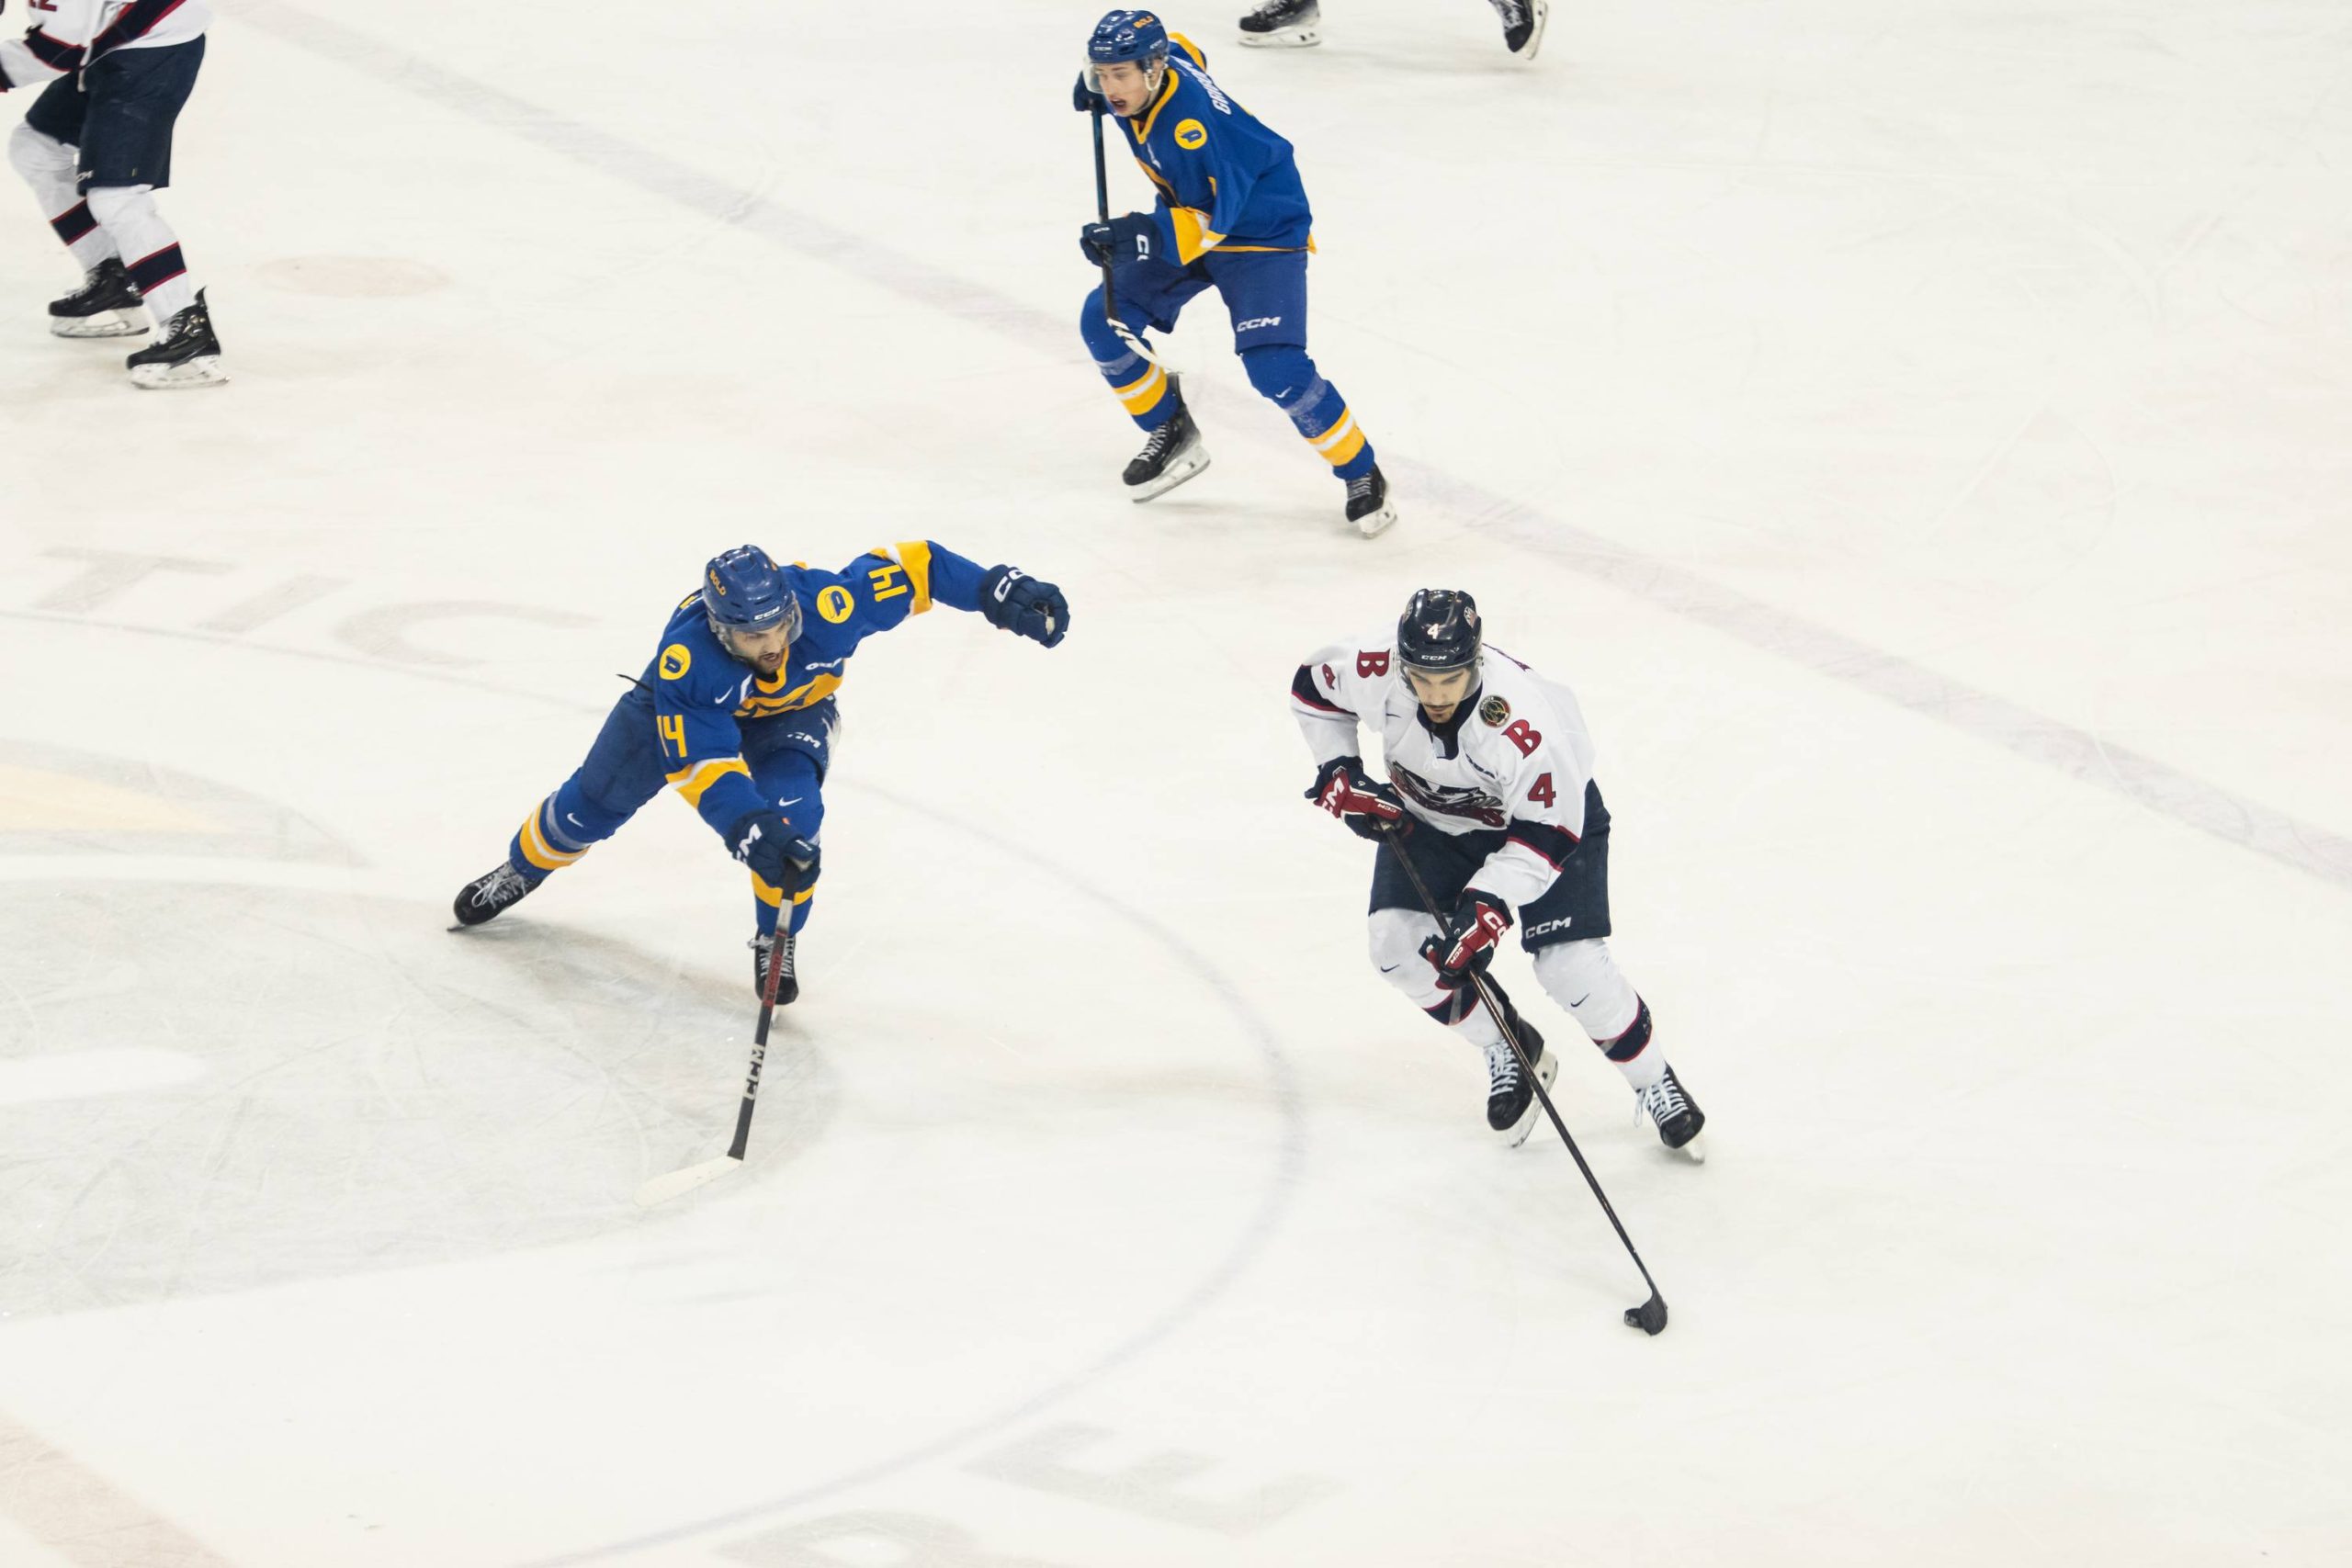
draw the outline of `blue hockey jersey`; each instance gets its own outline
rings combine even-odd
[[[938,604],[977,612],[984,570],[978,564],[931,541],[908,541],[869,551],[836,573],[797,563],[783,570],[787,587],[799,602],[803,628],[775,679],[766,679],[730,654],[712,629],[698,592],[679,602],[662,633],[661,647],[643,672],[642,682],[652,694],[662,755],[669,781],[715,830],[722,833],[743,814],[764,806],[741,755],[741,722],[806,709],[831,696],[842,683],[847,660],[865,637],[895,626]]]
[[[1311,249],[1311,214],[1291,145],[1231,100],[1205,72],[1205,55],[1188,39],[1171,34],[1170,61],[1160,89],[1142,114],[1123,120],[1136,161],[1159,192],[1155,212],[1163,254],[1188,265],[1209,251],[1287,251]]]

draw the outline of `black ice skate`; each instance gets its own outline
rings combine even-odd
[[[1397,521],[1397,514],[1389,501],[1386,483],[1376,463],[1367,474],[1347,484],[1346,519],[1357,527],[1362,536],[1368,538],[1376,536]]]
[[[514,870],[510,863],[503,860],[495,868],[465,886],[455,898],[454,915],[460,927],[470,927],[485,923],[529,894],[545,878],[528,878]]]
[[[1517,1147],[1528,1138],[1539,1111],[1532,1087],[1508,1043],[1499,1041],[1487,1048],[1490,1084],[1487,1115],[1490,1129],[1505,1147]],[[1549,1053],[1540,1033],[1531,1025],[1514,1017],[1511,1024],[1521,1045],[1535,1066],[1535,1079],[1548,1089],[1557,1071],[1557,1057]]]
[[[1637,1108],[1652,1119],[1666,1147],[1681,1153],[1696,1163],[1704,1163],[1704,1147],[1695,1142],[1705,1122],[1704,1114],[1680,1086],[1669,1065],[1656,1083],[1637,1092]]]
[[[1309,47],[1321,42],[1318,0],[1266,0],[1239,20],[1239,42],[1250,47]]]
[[[780,1006],[786,1005],[796,1000],[798,993],[796,967],[796,936],[788,931],[782,936],[780,966],[775,1004]],[[775,936],[759,936],[748,943],[754,954],[754,994],[764,1000],[768,962],[778,944]]]
[[[1532,61],[1538,53],[1548,16],[1548,0],[1489,0],[1502,23],[1506,45],[1512,55],[1523,61]]]
[[[1122,479],[1131,490],[1131,500],[1139,503],[1156,498],[1204,470],[1210,461],[1197,427],[1182,400],[1179,378],[1170,376],[1166,395],[1176,401],[1176,411],[1170,418],[1148,434],[1145,446],[1125,469]]]
[[[79,339],[135,335],[150,330],[141,294],[119,256],[109,256],[88,271],[83,288],[50,303],[51,331],[56,336]]]
[[[228,378],[220,364],[220,346],[211,326],[204,290],[198,290],[195,303],[173,315],[158,341],[126,358],[133,384],[147,389],[171,389],[226,383]]]

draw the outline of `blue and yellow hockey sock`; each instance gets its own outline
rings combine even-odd
[[[562,790],[545,798],[526,818],[509,844],[509,864],[534,886],[552,872],[577,863],[604,833],[590,837],[566,828],[560,819],[560,805]]]
[[[1275,404],[1343,481],[1351,481],[1369,472],[1375,463],[1374,451],[1340,395],[1317,371],[1304,349],[1287,344],[1249,348],[1240,356],[1253,387]]]
[[[1103,319],[1100,288],[1089,296],[1088,308],[1081,317],[1081,334],[1103,379],[1138,427],[1148,433],[1172,419],[1182,403],[1170,394],[1172,388],[1164,369],[1128,348]],[[1149,323],[1135,319],[1127,323],[1138,333]]]

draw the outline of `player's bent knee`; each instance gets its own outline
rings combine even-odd
[[[1536,952],[1532,964],[1546,993],[1573,1014],[1590,1038],[1605,1041],[1621,1034],[1636,1021],[1642,1004],[1630,982],[1619,971],[1603,938],[1549,944]]]
[[[78,157],[74,149],[33,129],[28,123],[19,122],[9,136],[7,149],[10,164],[28,181],[42,176],[73,178],[77,168]]]
[[[96,186],[87,191],[86,199],[92,216],[102,225],[115,225],[130,217],[153,212],[153,186],[143,185]]]
[[[1438,925],[1424,913],[1396,909],[1374,911],[1368,921],[1369,954],[1372,962],[1392,984],[1418,999],[1425,993],[1437,993],[1441,988],[1434,984],[1434,971],[1420,952],[1425,942],[1438,932]]]
[[[1267,345],[1244,349],[1239,355],[1247,376],[1254,389],[1263,396],[1286,407],[1317,379],[1313,363],[1303,348],[1292,345]]]

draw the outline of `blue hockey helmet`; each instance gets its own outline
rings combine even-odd
[[[715,629],[763,632],[783,626],[789,640],[798,640],[802,623],[799,604],[776,563],[764,551],[747,544],[721,553],[708,560],[699,597]]]
[[[1415,592],[1396,626],[1398,661],[1408,670],[1434,675],[1476,667],[1481,659],[1483,641],[1480,618],[1472,596],[1461,591],[1425,589]]]
[[[1089,69],[1116,62],[1140,62],[1149,69],[1165,66],[1170,48],[1167,29],[1155,12],[1122,9],[1108,13],[1097,23],[1088,44]]]

